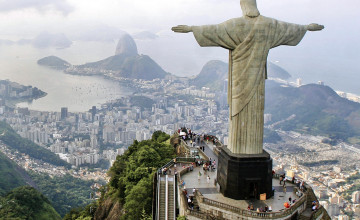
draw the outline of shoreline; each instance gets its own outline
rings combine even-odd
[[[33,97],[26,97],[17,99],[7,100],[6,101],[5,106],[11,108],[15,108],[13,109],[17,108],[17,104],[26,102],[28,103],[34,101],[32,100],[36,100],[44,97],[48,95],[48,93],[44,92],[44,94],[39,96]]]

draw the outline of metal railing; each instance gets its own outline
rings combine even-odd
[[[157,182],[157,195],[156,210],[156,220],[157,220],[159,219],[159,215],[160,211],[159,213],[160,199],[160,180],[161,182],[160,177],[160,176],[158,173]]]
[[[172,167],[175,163],[176,160],[176,163],[191,163],[195,162],[196,158],[194,157],[177,157],[175,158],[171,160],[163,166],[157,170],[158,174],[161,174],[163,169],[166,168]],[[173,160],[175,159],[175,161]]]
[[[168,177],[166,174],[165,181],[165,199],[164,197],[165,201],[165,220],[168,220],[168,199],[169,195],[167,194],[169,194],[168,183]]]
[[[195,195],[196,198],[199,203],[201,202],[208,205],[217,207],[223,209],[225,209],[243,216],[248,217],[259,218],[274,219],[283,217],[290,216],[295,213],[295,212],[301,205],[305,205],[306,207],[306,197],[305,195],[300,198],[295,204],[288,209],[283,210],[285,211],[275,212],[260,212],[242,209],[228,204],[223,203],[210,199],[203,197],[201,193],[197,191],[196,190]]]
[[[173,210],[174,208],[173,217],[172,215],[173,219],[176,219],[176,193],[177,195],[176,188],[176,178],[174,175],[173,182],[173,201],[171,201],[173,204]]]

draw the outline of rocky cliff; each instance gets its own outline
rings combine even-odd
[[[134,56],[138,55],[137,46],[133,38],[128,34],[125,34],[121,36],[119,40],[116,48],[115,55],[124,54],[128,55],[129,56]]]

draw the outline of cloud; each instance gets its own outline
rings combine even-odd
[[[35,9],[41,12],[53,11],[57,11],[62,13],[63,15],[67,15],[73,11],[75,9],[66,0],[17,0],[0,0],[0,12],[8,12],[21,10],[26,9]]]

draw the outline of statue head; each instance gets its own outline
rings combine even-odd
[[[240,4],[243,12],[243,15],[249,17],[257,17],[261,14],[260,13],[257,8],[256,0],[240,0]]]

